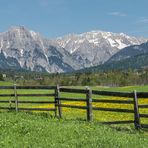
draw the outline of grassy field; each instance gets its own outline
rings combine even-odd
[[[106,121],[114,121],[123,120],[129,120],[133,119],[133,114],[121,113],[120,114],[118,113],[97,111],[93,111],[93,116],[94,120],[101,121],[99,122]],[[136,86],[116,87],[100,87],[102,86],[91,87],[91,89],[96,90],[116,91],[131,92],[134,90],[141,91],[147,91],[148,89],[148,85],[144,86]],[[63,111],[63,117],[70,119],[75,119],[79,118],[85,120],[86,118],[86,112],[85,110],[71,109],[64,108]],[[133,105],[118,104],[100,103],[93,103],[93,106],[98,107],[103,107],[118,108],[133,109]],[[42,93],[40,94],[49,93],[54,93],[54,91],[52,90],[18,90],[17,93],[27,94],[36,93]],[[43,104],[19,104],[19,107],[31,107],[50,108],[54,108],[54,105]],[[29,100],[44,101],[52,100],[55,98],[51,97],[50,98],[46,97],[20,97],[17,99],[22,100]],[[86,95],[84,94],[75,94],[69,93],[71,94],[66,93],[62,93],[59,95],[63,97],[80,98],[86,98]],[[103,99],[118,100],[120,99],[125,100],[130,100],[133,98],[123,98],[115,97],[103,96],[99,96],[93,95],[92,98],[99,99],[99,98]],[[63,104],[76,105],[84,106],[87,104],[84,102],[74,102],[62,101]],[[12,90],[1,90],[0,93],[14,93],[14,91]],[[12,83],[6,82],[0,82],[0,85],[13,85]],[[141,99],[139,102],[140,104],[147,103],[148,105],[148,101],[146,100],[142,101]],[[4,100],[14,100],[13,96],[12,98],[8,97]],[[143,113],[147,112],[147,110],[141,109],[141,113]],[[1,104],[0,105],[5,106],[9,106],[10,104],[3,104],[5,103]],[[85,89],[85,87],[82,87],[78,86],[73,88],[81,88]],[[148,123],[148,121],[146,120],[141,121],[147,123]],[[14,107],[15,105],[16,104],[11,104],[11,106]],[[55,115],[51,113],[49,113],[52,115]],[[4,98],[0,98],[1,99],[5,99]],[[103,114],[104,116],[101,115]]]
[[[97,147],[104,148],[118,148],[116,147],[125,148],[129,147],[132,148],[144,148],[148,147],[148,133],[143,131],[138,131],[130,129],[111,128],[111,127],[99,124],[98,122],[94,122],[90,123],[79,120],[68,120],[64,119],[60,120],[50,117],[45,114],[38,114],[20,113],[22,112],[16,113],[10,112],[8,113],[0,113],[0,147],[4,148],[15,147],[13,148],[28,147],[36,148],[39,147],[45,148],[47,147],[74,148],[78,147],[91,148]]]
[[[20,112],[16,114],[15,112],[0,112],[0,147],[60,147],[122,147],[148,147],[148,141],[146,140],[148,137],[148,133],[145,131],[136,131],[133,124],[129,125],[105,126],[99,123],[105,121],[131,120],[133,120],[133,114],[121,113],[106,112],[98,111],[93,111],[93,117],[94,121],[91,123],[86,122],[86,112],[85,110],[62,108],[63,115],[63,119],[59,120],[54,118],[54,113],[50,112],[46,112],[42,113],[36,112],[30,113]],[[100,87],[102,86],[90,87],[94,90],[121,91],[126,92],[130,92],[134,90],[140,91],[148,91],[148,85],[146,86],[137,86],[115,87]],[[118,108],[122,108],[133,109],[133,105],[124,105],[114,104],[100,103],[96,103],[92,106],[103,107]],[[18,93],[52,93],[55,91],[47,90],[18,90]],[[34,104],[36,105],[28,104],[19,104],[19,107],[30,107],[51,108],[55,105],[48,105]],[[48,97],[37,98],[35,97],[29,98],[23,97],[19,97],[19,100],[53,100],[53,97],[48,98]],[[93,95],[92,97],[98,99],[108,99],[119,100],[117,99],[128,100],[133,98],[125,98],[97,96]],[[61,93],[61,96],[66,97],[70,97],[85,98],[87,95],[77,94],[71,94]],[[78,102],[74,102],[62,101],[63,104],[78,105],[85,106],[86,103]],[[14,93],[14,90],[1,90],[0,93]],[[13,85],[12,83],[6,82],[0,82],[0,86],[9,85]],[[148,113],[146,109],[141,109],[140,112],[143,113]],[[138,102],[148,104],[148,100],[140,101]],[[148,124],[148,120],[143,120],[142,118],[142,123]],[[2,104],[1,102],[0,106],[8,106],[11,104]],[[14,98],[7,97],[6,100],[14,100]],[[77,88],[81,88],[85,89],[85,87],[74,87]],[[14,104],[11,105],[14,106]]]

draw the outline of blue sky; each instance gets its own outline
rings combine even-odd
[[[148,37],[148,0],[0,0],[0,32],[6,31],[12,26],[16,26],[21,25],[25,26],[30,29],[36,31],[40,33],[44,36],[49,38],[53,38],[65,35],[69,33],[80,33],[89,31],[94,30],[99,30],[115,32],[122,32],[126,33],[130,35]]]

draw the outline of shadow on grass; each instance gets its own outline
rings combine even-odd
[[[109,127],[117,131],[122,132],[126,132],[130,133],[128,132],[133,133],[134,131],[134,133],[138,130],[133,129],[135,128],[129,125],[123,125],[125,126],[121,125],[115,126],[116,125],[112,126],[114,125],[109,125]]]
[[[132,134],[141,133],[148,132],[148,129],[143,129],[137,130],[133,127],[135,126],[131,124],[129,125],[130,124],[122,125],[124,124],[116,125],[110,125],[104,124],[96,120],[95,120],[91,122],[87,121],[86,119],[77,117],[75,118],[65,118],[67,117],[59,118],[54,116],[56,115],[54,115],[49,112],[28,112],[20,111],[17,113],[24,113],[32,116],[36,116],[46,119],[54,119],[56,121],[61,121],[69,123],[69,122],[73,122],[81,124],[81,123],[84,124],[82,123],[94,124],[96,126],[105,126],[110,128],[116,131],[121,132],[126,132]],[[0,111],[0,114],[7,113],[11,113],[18,114],[14,111]]]

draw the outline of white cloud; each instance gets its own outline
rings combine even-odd
[[[126,14],[121,12],[116,11],[108,13],[108,15],[117,16],[124,17],[128,15]]]
[[[140,17],[139,21],[137,22],[142,23],[148,23],[148,18],[146,17]]]

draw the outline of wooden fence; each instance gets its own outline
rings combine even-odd
[[[0,103],[7,103],[12,104],[10,103],[15,103],[15,107],[11,107],[11,105],[8,107],[4,107],[0,106],[0,109],[15,110],[16,110],[17,113],[19,110],[29,110],[34,111],[32,110],[43,111],[52,111],[54,112],[56,117],[62,118],[62,108],[69,108],[86,110],[86,115],[87,121],[92,121],[93,119],[93,110],[98,111],[116,112],[129,114],[133,114],[133,120],[117,121],[109,122],[105,122],[103,123],[110,124],[128,124],[133,123],[136,129],[143,128],[148,128],[148,124],[142,124],[140,121],[141,118],[148,118],[148,114],[140,114],[139,109],[140,108],[148,108],[148,104],[144,104],[142,105],[138,104],[138,99],[148,99],[148,92],[135,92],[137,91],[129,92],[114,92],[104,91],[92,90],[88,88],[86,89],[79,89],[67,88],[56,86],[19,86],[13,85],[15,86],[0,86],[0,90],[5,89],[5,90],[9,89],[13,89],[15,93],[11,94],[0,94],[0,97],[14,97],[14,100],[1,100],[0,98]],[[92,106],[96,103],[100,103],[115,104],[129,104],[133,105],[133,109],[124,108],[110,108],[109,106],[105,108],[103,107],[96,107]],[[54,108],[22,108],[17,104],[23,104],[21,103],[38,104],[54,104]],[[40,94],[37,93],[33,94],[19,94],[18,95],[17,90],[23,89],[28,90],[28,89],[35,90],[54,90],[54,93],[50,93]],[[18,97],[39,97],[54,97],[54,101],[32,101],[26,100],[28,101],[19,100]],[[130,98],[127,100],[122,100],[124,99],[118,100],[106,99],[102,99],[98,97],[100,99],[95,99],[91,96],[93,95],[98,96],[111,96],[115,97]],[[79,98],[61,97],[61,93],[69,93],[82,94],[86,96],[85,98]],[[83,106],[73,105],[63,104],[62,101],[67,101],[71,102],[74,101],[81,102],[85,102],[87,106]]]
[[[18,94],[17,91],[21,89],[22,90],[29,90],[27,89],[32,90],[56,90],[56,86],[19,86],[13,85],[15,86],[0,86],[0,90],[14,90],[14,93],[10,94],[0,94],[0,97],[4,98],[5,97],[14,97],[14,100],[1,100],[0,98],[0,103],[8,103],[11,105],[8,107],[4,107],[0,106],[0,109],[17,110],[15,111],[18,112],[18,110],[28,110],[35,111],[33,110],[40,111],[54,111],[55,113],[56,109],[57,108],[28,108],[24,107],[22,108],[17,105],[20,104],[25,104],[23,103],[28,104],[55,104],[55,101],[35,101],[23,100],[19,100],[18,97],[53,97],[51,96],[55,97],[55,93],[51,94],[48,93],[44,94],[37,94],[39,93],[31,94]],[[10,106],[12,105],[10,104],[15,103],[15,107]]]

